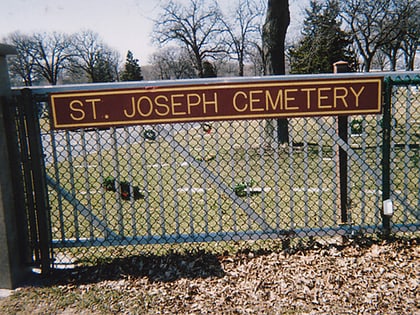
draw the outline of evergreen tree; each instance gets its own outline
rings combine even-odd
[[[121,74],[121,81],[139,81],[143,80],[143,77],[141,72],[141,68],[138,62],[139,62],[138,59],[135,59],[131,51],[128,51],[127,53],[125,66],[123,71]]]
[[[106,82],[112,82],[116,81],[116,72],[114,68],[114,65],[109,60],[102,58],[100,58],[95,64],[92,73],[92,81],[93,83]]]
[[[351,66],[354,65],[355,57],[351,50],[351,45],[348,34],[341,30],[341,21],[339,18],[339,5],[337,0],[329,0],[324,4],[320,1],[312,0],[310,3],[310,9],[305,11],[307,16],[304,22],[304,28],[302,32],[303,37],[297,45],[289,49],[291,73],[328,73],[332,72],[332,64],[341,60],[348,61]]]

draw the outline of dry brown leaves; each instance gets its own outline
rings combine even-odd
[[[66,276],[66,283],[56,284],[47,288],[26,288],[20,290],[13,296],[0,302],[0,310],[18,310],[22,312],[68,314],[76,313],[117,314],[420,314],[420,247],[417,240],[407,242],[377,243],[366,246],[353,245],[342,247],[327,245],[304,250],[297,250],[292,253],[283,252],[259,253],[248,251],[232,256],[214,256],[210,254],[200,253],[188,256],[176,255],[149,258],[133,257],[129,263],[120,261],[96,272],[87,269]],[[53,301],[58,299],[55,293],[65,300],[59,304]],[[45,290],[37,292],[37,302],[33,302],[33,295],[36,290]],[[25,301],[25,296],[32,296],[32,300]],[[99,281],[91,281],[96,277]]]

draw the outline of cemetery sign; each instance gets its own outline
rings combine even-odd
[[[261,119],[324,116],[377,114],[381,112],[383,77],[332,78],[325,79],[234,82],[209,82],[202,84],[147,86],[136,88],[51,93],[49,98],[52,116],[52,128],[61,129],[88,128],[146,124],[245,119]]]

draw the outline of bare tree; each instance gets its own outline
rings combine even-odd
[[[395,0],[342,0],[342,16],[349,28],[358,51],[363,59],[364,72],[370,71],[373,59],[378,50],[383,48],[387,45],[392,46],[395,53],[395,43],[403,32],[402,26],[407,16],[406,12],[396,10]]]
[[[400,55],[401,55],[400,51],[402,44],[403,37],[401,33],[401,36],[396,37],[393,41],[388,42],[383,45],[376,53],[373,60],[382,61],[382,55],[386,56],[388,60],[389,64],[389,67],[391,71],[396,71],[397,63],[398,60]],[[380,67],[381,70],[384,70],[384,67]],[[379,64],[382,65],[386,63],[384,62]]]
[[[246,58],[252,47],[252,44],[258,40],[254,39],[261,36],[260,27],[261,18],[264,13],[264,4],[262,1],[248,0],[237,0],[232,14],[227,15],[223,20],[226,30],[227,37],[225,38],[225,42],[228,52],[232,59],[237,60],[238,64],[238,76],[244,76],[244,67]]]
[[[415,59],[416,53],[419,48],[420,44],[420,2],[416,0],[404,0],[408,2],[409,10],[407,11],[411,14],[407,17],[406,26],[406,32],[402,40],[401,45],[401,50],[402,48],[405,64],[405,68],[408,72],[414,70]]]
[[[156,79],[181,79],[192,78],[196,77],[195,69],[192,66],[191,58],[186,50],[173,47],[167,47],[153,54],[151,58],[151,63],[153,67],[153,74]]]
[[[248,53],[248,57],[252,65],[253,75],[256,76],[265,75],[266,67],[265,57],[263,52],[262,45],[257,42],[253,42]]]
[[[415,60],[416,54],[419,49],[420,41],[420,31],[418,30],[417,29],[417,34],[413,33],[410,33],[405,36],[401,44],[401,48],[403,52],[403,54],[405,65],[405,70],[409,71],[413,71],[414,69]]]
[[[54,32],[52,33],[37,33],[33,35],[33,39],[34,47],[31,51],[32,56],[35,60],[37,72],[52,85],[56,85],[60,76],[65,69],[69,67],[70,61],[72,56],[70,48],[71,44],[71,39],[67,34],[63,33]]]
[[[403,54],[406,62],[406,68],[410,70],[410,64],[414,65],[414,60],[410,61],[411,57],[415,57],[415,48],[413,54],[413,46],[418,46],[420,35],[420,4],[418,1],[408,0],[393,0],[389,17],[386,22],[391,34],[388,41],[385,41],[380,49],[388,57],[390,64],[390,70],[395,71],[397,66],[397,62]],[[397,16],[400,22],[396,25],[394,16]],[[414,39],[414,44],[412,40],[412,39]]]
[[[16,47],[17,52],[17,56],[13,56],[10,61],[10,65],[9,68],[12,80],[15,84],[20,85],[23,83],[26,86],[32,86],[35,82],[39,81],[39,76],[36,70],[36,62],[34,57],[35,53],[33,51],[35,44],[30,36],[17,32],[10,34],[6,39],[5,37],[5,42],[10,44]]]
[[[373,59],[371,65],[374,69],[379,69],[380,71],[384,71],[388,69],[392,68],[390,61],[391,58],[381,49],[382,50],[378,50]],[[395,60],[395,64],[396,66],[396,62]]]
[[[104,44],[97,34],[91,31],[84,31],[78,34],[72,35],[57,32],[49,33],[35,33],[31,35],[25,35],[18,33],[14,33],[5,38],[7,42],[17,47],[18,55],[12,60],[10,69],[13,76],[21,78],[17,82],[22,82],[26,85],[31,85],[44,79],[49,83],[53,85],[57,84],[60,79],[63,82],[86,82],[86,76],[90,82],[106,82],[118,80],[118,71],[120,60],[120,56],[118,52],[110,48]]]
[[[254,75],[266,75],[267,68],[266,61],[266,57],[264,53],[263,40],[263,33],[264,21],[265,15],[260,17],[257,24],[258,28],[257,33],[252,37],[250,41],[250,45],[248,51],[247,50],[248,57],[253,65],[254,69]],[[266,7],[265,0],[262,1],[261,8],[262,12],[266,12],[267,8]]]
[[[52,85],[56,85],[64,70],[68,68],[71,57],[71,50],[70,52],[71,41],[69,36],[63,33],[54,32],[49,34],[45,33],[37,33],[28,36],[17,33],[11,35],[10,41],[18,48],[18,57],[17,62],[13,67],[22,78],[26,85],[32,85],[35,77],[40,80],[42,78]]]
[[[221,20],[221,13],[216,1],[211,1],[199,0],[188,0],[185,6],[182,2],[171,1],[162,7],[163,12],[156,21],[153,33],[155,41],[162,45],[170,42],[174,42],[187,49],[191,56],[198,73],[199,77],[203,77],[203,63],[206,59],[215,57],[215,55],[224,51],[222,44],[221,35],[224,29]]]
[[[98,34],[90,30],[86,30],[72,36],[72,42],[73,51],[72,68],[74,72],[78,72],[81,70],[86,74],[90,82],[108,82],[118,80],[118,67],[120,60],[120,56],[118,52],[108,47],[102,40]]]

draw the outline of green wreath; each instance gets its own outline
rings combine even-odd
[[[155,131],[151,129],[149,129],[143,132],[145,133],[143,135],[146,140],[150,140],[152,141],[156,140],[156,138],[157,136]]]
[[[363,120],[361,119],[355,119],[351,121],[351,132],[352,134],[356,134],[358,135],[363,133]]]

